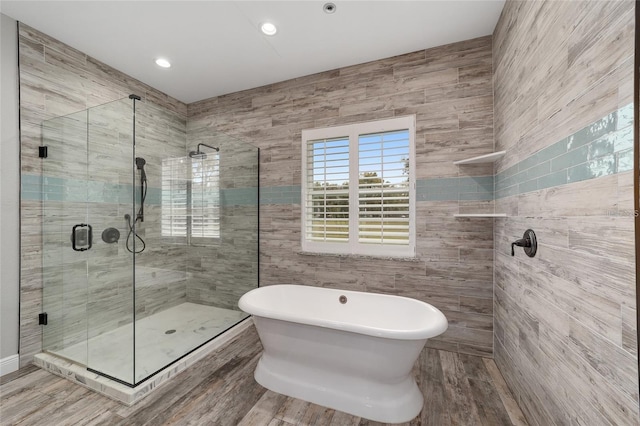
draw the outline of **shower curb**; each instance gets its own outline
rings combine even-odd
[[[85,366],[61,358],[44,352],[34,355],[34,365],[61,377],[88,388],[117,401],[131,406],[145,397],[178,374],[205,357],[228,343],[247,329],[253,324],[251,317],[248,317],[235,326],[225,332],[159,372],[135,387],[130,387],[87,370]]]

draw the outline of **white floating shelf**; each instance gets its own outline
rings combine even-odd
[[[498,159],[505,155],[506,151],[500,151],[475,157],[467,159],[456,161],[453,163],[456,165],[474,164],[485,163],[490,163],[494,162]]]
[[[454,214],[454,217],[467,218],[498,218],[507,217],[506,213],[488,213],[484,214],[482,213],[480,214]]]

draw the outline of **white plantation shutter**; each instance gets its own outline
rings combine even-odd
[[[194,158],[184,157],[163,159],[162,164],[161,235],[167,237],[212,238],[220,238],[220,203],[219,180],[219,154],[208,154],[206,158]]]
[[[162,179],[161,183],[162,187],[161,204],[161,235],[167,237],[187,237],[187,223],[188,211],[187,207],[189,171],[190,163],[189,158],[183,157],[181,158],[167,158],[162,160]]]
[[[390,244],[409,245],[410,192],[408,163],[409,159],[409,130],[401,130],[359,136],[359,177],[358,200],[358,234],[359,242],[367,244]]]
[[[200,159],[196,158],[192,160],[191,197],[191,236],[195,238],[218,238],[220,235],[220,205],[219,182],[219,168],[218,153],[214,154],[208,154],[206,158]]]
[[[415,167],[415,117],[411,116],[373,122],[322,129],[303,130],[302,134],[303,140],[303,173],[304,177],[302,219],[303,226],[302,239],[303,250],[318,252],[363,254],[406,257],[415,255],[415,178],[413,174]]]
[[[349,138],[344,138],[309,141],[307,147],[307,195],[305,201],[305,209],[308,220],[306,224],[305,233],[307,239],[315,241],[347,242],[349,237],[349,191],[348,187],[349,165]]]

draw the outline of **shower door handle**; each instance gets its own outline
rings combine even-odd
[[[74,251],[85,251],[91,249],[92,245],[92,229],[91,225],[85,224],[78,224],[72,227],[72,233],[71,237],[72,247]]]

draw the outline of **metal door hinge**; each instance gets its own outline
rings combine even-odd
[[[47,325],[48,323],[48,315],[45,311],[44,313],[40,313],[38,316],[39,321],[39,325]]]
[[[47,158],[48,156],[48,146],[40,146],[39,149],[39,158]]]

